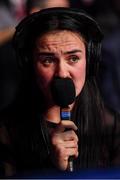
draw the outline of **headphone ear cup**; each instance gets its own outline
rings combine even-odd
[[[30,26],[34,19],[31,17],[27,17],[25,18],[20,22],[16,28],[16,31],[13,37],[13,46],[16,52],[16,55],[18,60],[18,64],[20,68],[21,68],[28,63],[29,59],[26,54],[26,50],[25,47],[28,47],[29,44],[27,40],[29,39],[25,38],[28,36],[25,36],[29,33],[27,32],[31,32],[27,30],[29,30],[29,26]],[[26,45],[25,43],[26,41]]]

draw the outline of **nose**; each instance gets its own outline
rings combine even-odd
[[[65,63],[63,62],[61,62],[56,65],[55,76],[63,78],[69,77],[69,72],[67,67]]]

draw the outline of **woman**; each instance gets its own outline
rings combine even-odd
[[[33,14],[26,18],[18,25],[14,38],[14,46],[19,59],[19,63],[23,77],[19,97],[16,102],[18,104],[11,108],[10,114],[14,125],[14,132],[10,129],[13,129],[12,122],[6,124],[13,143],[14,154],[15,156],[16,169],[21,172],[25,172],[31,170],[40,170],[50,168],[56,169],[64,171],[83,168],[108,167],[120,164],[118,153],[119,138],[116,137],[119,132],[118,126],[119,122],[116,114],[108,112],[104,107],[103,103],[100,97],[99,91],[97,87],[96,79],[100,55],[100,50],[102,35],[99,27],[93,19],[84,13],[79,11],[68,8],[49,8]],[[66,120],[60,118],[62,104],[57,103],[52,89],[57,88],[54,85],[54,81],[62,80],[67,83],[66,79],[72,81],[75,92],[75,98],[69,102],[67,108],[69,109],[67,113],[71,113],[71,118]],[[72,169],[69,166],[69,160],[72,155],[73,166]],[[69,87],[67,90],[66,96],[69,91]],[[59,94],[60,98],[61,99],[61,94]],[[62,92],[64,95],[64,90]]]

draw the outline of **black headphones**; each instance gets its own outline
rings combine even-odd
[[[87,48],[86,46],[87,53],[87,57],[88,61],[87,66],[87,73],[88,77],[91,76],[96,76],[98,69],[100,59],[101,47],[101,43],[103,36],[103,35],[99,26],[96,21],[84,12],[73,8],[55,7],[56,8],[52,8],[44,9],[38,12],[32,14],[22,20],[16,28],[16,30],[15,34],[13,38],[13,44],[21,67],[26,66],[29,62],[30,61],[28,56],[26,55],[30,52],[28,52],[28,48],[30,44],[32,38],[36,32],[38,28],[41,34],[42,33],[47,32],[46,25],[47,19],[49,22],[49,18],[54,17],[52,18],[57,17],[58,22],[59,20],[62,21],[61,19],[67,17],[72,21],[76,23],[77,20],[77,24],[78,22],[77,29],[78,33],[82,34],[87,40]],[[76,27],[73,29],[71,29],[70,24],[70,22],[64,29],[76,31]],[[78,28],[79,24],[81,25],[80,29]],[[82,33],[81,32],[81,27],[83,28]]]

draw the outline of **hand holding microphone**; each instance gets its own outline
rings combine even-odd
[[[71,121],[71,112],[69,106],[71,104],[75,101],[75,89],[73,81],[69,78],[55,78],[52,83],[51,86],[51,90],[53,98],[56,104],[56,105],[60,106],[60,113],[61,121],[60,123],[54,132],[52,140],[52,144],[53,144],[56,150],[56,155],[59,157],[55,157],[58,159],[58,164],[60,168],[61,169],[65,170],[65,169],[69,171],[73,171],[73,159],[78,156],[78,146],[77,144],[78,140],[77,136],[75,132],[77,129],[76,125]]]
[[[78,138],[75,132],[77,129],[76,124],[75,126],[74,122],[67,120],[62,120],[58,125],[53,131],[51,135],[52,151],[52,158],[53,162],[57,167],[59,169],[64,171],[65,170],[69,171],[73,171],[73,156],[75,159],[78,155],[78,147],[77,142],[78,144]],[[70,129],[68,130],[66,132],[66,129]]]

